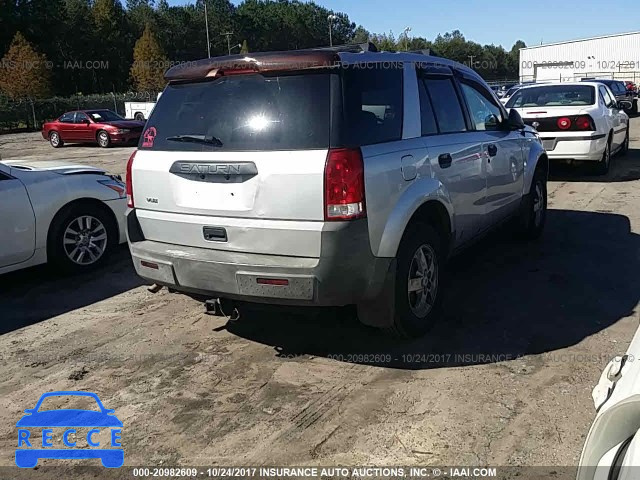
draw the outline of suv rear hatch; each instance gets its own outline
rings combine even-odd
[[[318,257],[324,218],[324,170],[331,139],[331,111],[340,111],[340,81],[335,69],[281,73],[250,73],[169,84],[154,109],[141,140],[132,168],[132,187],[137,216],[145,239],[171,244],[243,252],[312,257]]]

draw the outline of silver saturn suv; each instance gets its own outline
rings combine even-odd
[[[517,111],[508,112],[480,76],[462,64],[420,53],[386,53],[366,45],[218,57],[174,67],[165,74],[168,84],[148,120],[138,148],[127,163],[128,241],[138,275],[176,291],[231,301],[310,306],[356,305],[359,318],[365,324],[390,329],[404,336],[420,336],[436,321],[443,292],[442,279],[446,258],[497,225],[512,219],[524,237],[538,238],[545,224],[548,159],[535,131],[524,125]]]

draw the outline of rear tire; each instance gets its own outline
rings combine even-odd
[[[444,266],[443,243],[441,238],[431,226],[421,223],[417,223],[410,226],[405,233],[398,249],[395,289],[395,305],[394,322],[391,330],[395,335],[407,338],[421,337],[432,328],[440,316],[443,291],[442,279]]]
[[[108,148],[111,144],[110,136],[109,135],[106,131],[102,130],[101,130],[97,133],[96,138],[99,146],[103,148]]]
[[[606,175],[609,171],[611,160],[611,139],[607,143],[601,159],[598,163],[596,167],[596,173],[599,175]]]
[[[134,119],[138,121],[145,121],[145,119],[144,115],[140,112],[136,112],[134,116]]]
[[[63,147],[64,143],[59,134],[57,131],[51,131],[49,134],[49,139],[50,143],[53,148],[58,148]]]
[[[118,243],[118,231],[115,221],[106,209],[92,204],[76,203],[62,210],[54,219],[49,232],[47,249],[48,261],[62,270],[72,272],[87,271],[99,266],[107,259]]]

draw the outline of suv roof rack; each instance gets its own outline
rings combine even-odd
[[[341,45],[326,47],[322,47],[312,48],[311,50],[333,51],[337,53],[342,52],[358,53],[367,52],[378,52],[377,47],[371,42],[366,42],[359,44],[349,44]]]

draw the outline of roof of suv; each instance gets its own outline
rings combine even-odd
[[[195,80],[204,78],[245,73],[259,72],[314,69],[365,63],[400,63],[407,62],[431,64],[452,68],[463,71],[479,80],[483,81],[477,73],[464,65],[454,61],[418,52],[378,52],[372,44],[287,51],[263,52],[215,57],[177,65],[169,69],[165,74],[165,80],[170,82],[175,81]]]

